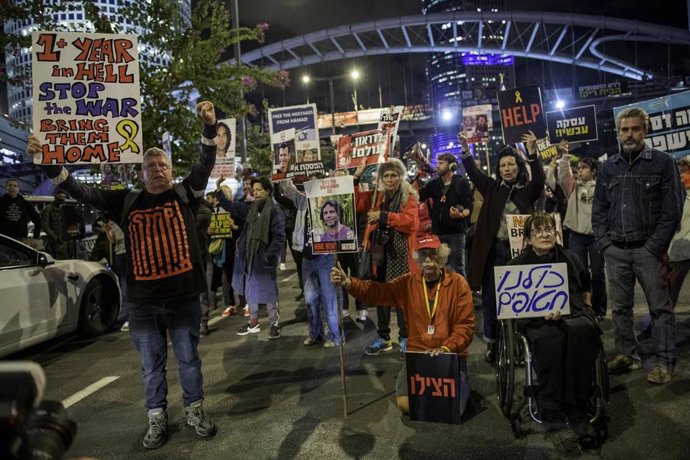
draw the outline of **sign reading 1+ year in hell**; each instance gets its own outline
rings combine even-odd
[[[142,131],[137,38],[133,35],[100,34],[34,31],[32,35],[33,120],[34,134],[42,144],[43,155],[35,158],[45,164],[142,163]]]

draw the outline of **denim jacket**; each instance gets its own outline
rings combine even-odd
[[[644,242],[644,247],[658,257],[663,255],[679,225],[682,203],[682,190],[678,170],[672,157],[665,153],[646,146],[631,165],[621,154],[614,155],[606,161],[597,177],[592,213],[592,224],[594,234],[602,251],[613,242],[627,243]]]

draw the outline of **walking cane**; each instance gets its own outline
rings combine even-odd
[[[337,311],[339,334],[339,352],[340,368],[341,384],[343,399],[343,413],[345,419],[348,415],[348,410],[347,395],[345,375],[344,354],[344,337],[342,309],[340,296],[336,295],[337,299]],[[335,254],[335,268],[341,269],[337,259],[337,254]],[[345,292],[343,295],[347,295]]]

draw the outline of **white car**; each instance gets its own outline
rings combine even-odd
[[[0,234],[0,357],[65,334],[76,331],[86,336],[97,336],[111,329],[118,318],[121,305],[121,293],[117,277],[114,272],[99,263],[80,260],[55,260],[47,253],[38,251],[9,237]]]

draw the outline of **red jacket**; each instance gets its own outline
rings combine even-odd
[[[365,281],[353,278],[349,293],[368,304],[381,306],[398,307],[403,311],[407,325],[408,351],[423,351],[444,346],[463,357],[467,357],[467,350],[473,339],[475,318],[471,291],[466,281],[460,274],[444,271],[443,279],[427,292],[429,301],[433,305],[437,289],[441,289],[433,322],[431,322],[427,311],[423,288],[422,275],[416,270],[386,283],[372,281]],[[428,333],[429,324],[434,326],[434,335]]]

